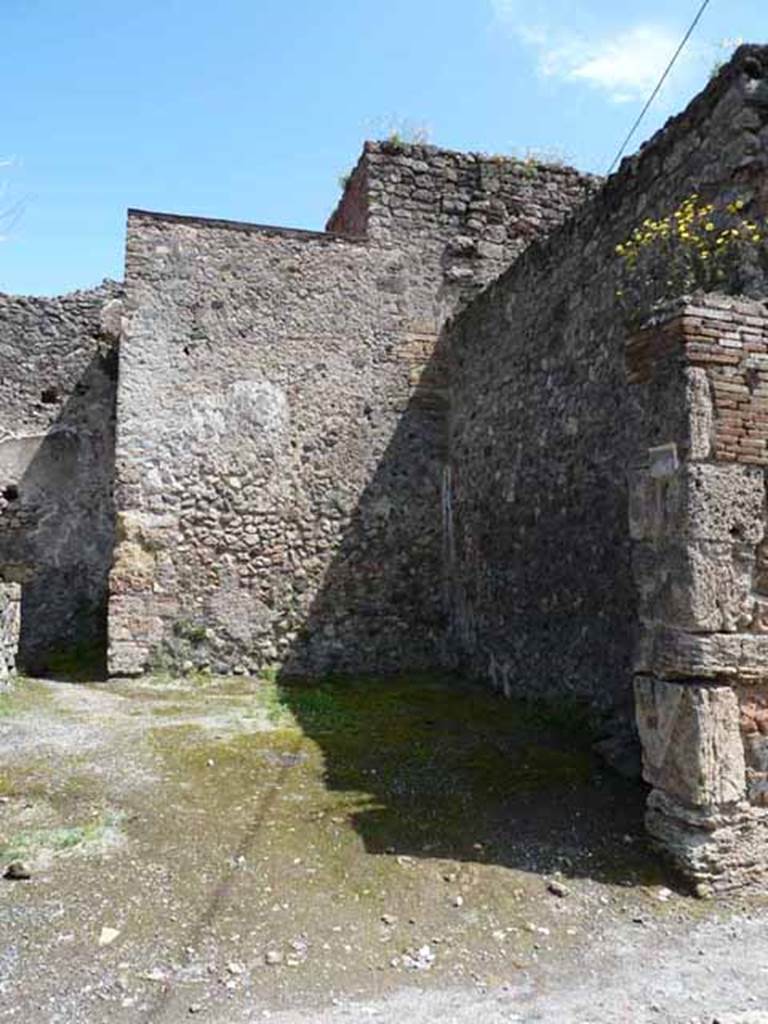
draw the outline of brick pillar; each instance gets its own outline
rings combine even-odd
[[[762,303],[708,296],[670,306],[629,339],[626,348],[627,375],[640,411],[639,449],[630,473],[630,529],[639,612],[639,632],[635,664],[636,715],[643,749],[643,776],[652,786],[645,819],[649,831],[703,890],[715,891],[764,880],[768,873],[768,553],[765,470],[768,465],[768,315]]]

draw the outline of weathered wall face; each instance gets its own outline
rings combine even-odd
[[[508,242],[510,257],[527,240],[534,224],[548,225],[585,194],[591,180],[557,169],[542,181],[536,209],[520,237],[501,223],[507,206],[490,207],[502,172],[483,175],[469,156],[473,186],[455,170],[458,155],[415,146],[390,155],[369,144],[332,226],[348,235],[323,235],[133,212],[129,219],[126,275],[128,320],[121,355],[117,465],[118,546],[111,581],[110,624],[111,672],[132,674],[157,663],[245,671],[278,661],[289,672],[313,674],[331,670],[382,671],[434,665],[444,638],[440,488],[445,456],[445,379],[433,349],[444,314],[497,267]],[[522,181],[518,204],[534,200],[534,177]],[[506,244],[482,240],[491,227],[505,235]],[[457,208],[440,214],[441,188]],[[470,269],[453,277],[454,259]]]
[[[442,401],[434,387],[418,378],[435,338],[402,312],[409,295],[389,289],[379,257],[360,241],[134,214],[130,219],[128,243],[128,329],[121,359],[118,449],[118,548],[111,582],[110,631],[112,671],[129,673],[163,661],[208,666],[218,671],[245,670],[282,659],[291,670],[309,672],[362,664],[378,670],[404,659],[422,665],[432,657],[439,605],[434,589],[440,561],[432,545],[439,491],[436,459],[442,447]]]
[[[407,145],[389,142],[367,142],[336,211],[328,221],[327,231],[366,235],[375,247],[401,254],[393,266],[393,277],[405,278],[423,310],[434,306],[439,323],[458,309],[507,267],[533,239],[541,238],[598,188],[601,180],[566,166],[554,166],[531,160],[445,150],[429,145]]]
[[[98,288],[54,299],[0,296],[0,574],[7,584],[22,584],[19,665],[27,671],[43,671],[70,655],[105,646],[107,579],[113,544],[112,471],[114,448],[114,400],[116,384],[116,341],[119,330],[119,286],[108,281]],[[10,622],[19,615],[7,605],[0,613]]]
[[[634,661],[637,719],[643,747],[644,775],[652,787],[647,818],[650,833],[660,839],[686,872],[705,886],[726,888],[762,877],[768,867],[768,711],[768,593],[765,575],[766,528],[768,524],[765,471],[768,464],[768,319],[764,303],[708,297],[670,309],[629,340],[626,350],[628,375],[643,416],[631,479],[630,526],[633,545],[633,569],[639,597],[640,634]]]
[[[737,59],[691,105],[629,161],[604,189],[542,243],[534,244],[451,325],[439,350],[451,380],[450,476],[446,488],[448,573],[453,617],[448,632],[457,662],[509,692],[585,695],[597,703],[616,704],[629,700],[637,611],[627,524],[627,468],[637,447],[640,410],[625,381],[623,360],[624,326],[616,306],[617,262],[614,249],[644,217],[667,213],[694,190],[709,198],[735,189],[757,209],[764,209],[768,185],[768,55],[764,49],[742,48]]]
[[[17,657],[20,626],[20,614],[21,588],[18,583],[0,581],[0,687],[4,684],[15,670]]]

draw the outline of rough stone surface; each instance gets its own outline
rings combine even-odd
[[[444,318],[591,190],[594,181],[573,171],[420,147],[368,143],[327,235],[131,212],[128,231],[126,331],[121,353],[117,469],[118,545],[111,579],[110,668],[116,674],[167,664],[249,671],[278,661],[288,673],[317,674],[338,669],[376,672],[435,666],[443,643],[441,487],[446,443],[447,380],[434,349]]]
[[[450,324],[442,343],[451,386],[450,467],[446,474],[447,582],[450,609],[449,646],[457,664],[492,681],[505,692],[579,694],[595,702],[616,703],[629,694],[638,604],[631,559],[649,559],[653,553],[634,550],[627,527],[628,475],[638,451],[673,443],[679,451],[658,451],[657,472],[695,445],[701,454],[725,435],[709,436],[714,415],[704,346],[682,378],[698,413],[691,418],[675,389],[658,385],[642,408],[625,369],[626,325],[617,308],[618,266],[615,248],[644,217],[666,214],[694,190],[709,198],[741,190],[755,213],[764,208],[767,155],[760,140],[768,129],[768,110],[753,105],[755,67],[765,74],[765,52],[745,50],[680,116],[674,118],[561,226],[531,247]],[[709,467],[696,471],[721,477],[722,491],[706,488],[706,500],[691,518],[691,529],[700,533],[698,562],[685,562],[690,584],[673,567],[684,555],[670,553],[668,576],[658,575],[639,599],[648,607],[660,598],[676,608],[679,624],[741,629],[754,553],[744,550],[744,561],[731,557],[740,543],[748,548],[764,502],[760,473],[750,473],[751,459],[731,475]],[[680,487],[681,514],[698,501],[695,481]],[[653,504],[646,504],[638,527],[656,529]],[[652,495],[666,484],[655,479],[639,484]],[[729,488],[735,477],[745,493],[732,503]],[[737,331],[746,355],[750,320]],[[745,526],[743,539],[730,531]]]
[[[275,663],[284,674],[375,673],[448,665],[487,679],[505,694],[577,696],[626,714],[636,674],[639,724],[652,793],[648,825],[693,875],[726,886],[761,873],[768,763],[761,736],[768,682],[768,555],[765,472],[768,461],[768,316],[762,302],[697,295],[670,304],[630,337],[617,303],[617,247],[646,216],[668,214],[684,197],[743,198],[747,216],[768,212],[768,49],[745,46],[694,101],[603,185],[568,168],[396,143],[368,143],[325,234],[137,211],[129,214],[124,307],[116,284],[52,301],[0,297],[0,597],[2,673],[10,671],[21,586],[20,665],[41,672],[65,650],[103,649],[108,563],[110,670],[120,675],[161,668],[247,674]],[[121,341],[115,441],[115,341]],[[766,286],[755,272],[748,287],[762,296]]]
[[[688,686],[639,676],[635,685],[638,728],[643,748],[643,775],[652,786],[661,786],[670,795],[687,806],[709,808],[742,801],[746,794],[745,757],[739,726],[739,707],[736,695],[730,687]]]
[[[0,687],[15,670],[19,636],[21,589],[19,584],[0,581]]]
[[[113,543],[112,472],[114,457],[114,402],[117,366],[115,325],[101,322],[102,309],[108,304],[113,322],[119,305],[120,286],[107,281],[99,288],[54,299],[0,295],[0,579],[22,582],[19,663],[26,671],[45,671],[62,659],[104,646],[107,582]]]
[[[112,672],[125,673],[183,660],[221,670],[252,670],[281,659],[291,671],[314,674],[353,666],[377,670],[432,663],[440,625],[439,595],[432,584],[440,571],[436,524],[444,403],[436,379],[422,383],[420,369],[434,342],[435,322],[408,311],[409,295],[381,288],[381,260],[362,243],[328,236],[303,237],[135,215],[130,216],[127,273],[128,329],[121,359],[117,461],[118,546],[111,579],[110,638]]]
[[[756,889],[766,887],[766,847],[768,843],[768,814],[765,810],[743,803],[725,810],[712,812],[693,809],[676,801],[663,790],[654,789],[648,799],[646,826],[649,833],[687,876],[704,887],[703,892],[709,894],[750,886]]]
[[[408,145],[391,142],[367,142],[361,159],[353,171],[339,205],[327,223],[327,231],[366,236],[374,248],[399,254],[401,260],[391,266],[390,287],[397,288],[415,275],[423,277],[425,307],[436,303],[441,321],[494,279],[532,242],[556,226],[600,184],[600,179],[577,173],[573,168],[506,156],[450,151],[427,145]]]
[[[764,341],[751,341],[741,348],[739,338],[763,338],[768,319],[764,305],[709,296],[662,313],[627,343],[627,372],[635,386],[646,429],[639,439],[656,441],[666,430],[667,443],[638,450],[633,471],[629,516],[640,631],[635,660],[637,721],[643,748],[644,777],[654,787],[648,802],[648,829],[688,875],[715,890],[764,881],[768,867],[766,828],[768,797],[768,701],[765,684],[768,666],[763,570],[767,514],[761,414]],[[717,390],[724,368],[753,384],[719,402]],[[744,425],[726,444],[723,432],[735,414]]]

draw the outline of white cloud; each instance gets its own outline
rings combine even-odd
[[[569,28],[568,19],[583,25],[586,20],[574,3],[509,0],[492,0],[496,15],[510,31],[536,54],[538,68],[543,75],[565,81],[584,83],[604,93],[614,102],[626,102],[647,98],[673,55],[681,37],[681,31],[661,24],[637,24],[608,32]],[[694,51],[690,49],[681,56],[680,61],[690,61]]]
[[[663,27],[638,25],[609,38],[597,41],[569,64],[566,59],[561,67],[566,78],[583,81],[607,92],[612,99],[619,102],[646,97],[657,83],[678,45],[678,38]],[[549,53],[550,61],[555,54]]]

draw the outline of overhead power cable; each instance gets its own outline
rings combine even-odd
[[[649,98],[626,137],[607,172],[610,175],[619,162],[633,136],[661,89],[663,85],[709,4],[711,0],[703,0],[702,4]]]

